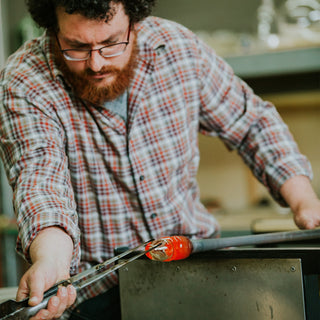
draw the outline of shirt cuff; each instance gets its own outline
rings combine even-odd
[[[72,219],[67,215],[63,215],[55,213],[40,213],[35,215],[30,218],[26,219],[19,226],[19,233],[16,246],[17,252],[24,256],[27,261],[31,264],[31,261],[29,253],[29,249],[32,242],[43,229],[50,227],[59,227],[65,231],[71,238],[73,242],[73,250],[71,263],[70,268],[70,274],[74,274],[76,271],[80,262],[80,232],[78,227]]]
[[[292,177],[301,175],[307,177],[312,181],[313,176],[312,168],[310,163],[305,156],[301,155],[302,156],[294,161],[289,157],[281,160],[281,164],[277,163],[275,165],[271,166],[266,169],[267,175],[267,181],[266,185],[271,195],[278,204],[284,207],[288,207],[288,205],[280,193],[280,189],[283,184]]]

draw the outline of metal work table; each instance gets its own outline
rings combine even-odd
[[[192,255],[188,259],[166,263],[140,259],[120,270],[120,289],[123,320],[146,319],[186,320],[191,319],[240,320],[244,319],[256,320],[273,319],[290,320],[301,319],[314,320],[319,319],[320,309],[319,287],[320,261],[320,248],[246,248],[214,251]]]

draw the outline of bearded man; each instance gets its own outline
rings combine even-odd
[[[14,207],[19,228],[17,250],[32,264],[21,280],[17,295],[18,300],[28,297],[30,306],[36,305],[43,299],[43,292],[59,281],[112,257],[117,247],[134,247],[149,239],[172,235],[182,235],[198,238],[207,238],[219,235],[219,225],[201,204],[196,178],[199,162],[198,133],[220,137],[230,150],[236,150],[259,180],[267,187],[276,201],[291,207],[296,224],[301,228],[314,228],[320,224],[320,202],[310,184],[311,170],[308,160],[301,153],[273,105],[258,98],[249,87],[235,75],[229,66],[189,30],[173,22],[149,16],[155,0],[80,0],[27,0],[29,11],[36,22],[47,31],[44,35],[27,43],[9,58],[0,78],[0,152],[14,195]],[[72,286],[60,288],[56,296],[51,298],[46,309],[41,310],[33,319],[120,319],[120,313],[117,275],[114,273],[77,293]],[[70,316],[70,305],[74,310]]]

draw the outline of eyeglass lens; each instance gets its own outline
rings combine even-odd
[[[120,43],[111,46],[107,46],[99,49],[97,49],[103,57],[109,57],[116,56],[121,54],[125,51],[127,44],[128,43]],[[80,60],[84,59],[88,59],[90,55],[90,50],[79,50],[69,49],[71,50],[67,50],[63,51],[64,55],[68,58]]]

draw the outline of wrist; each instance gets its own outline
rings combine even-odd
[[[30,255],[32,263],[36,263],[41,262],[50,263],[54,266],[60,270],[69,270],[72,256],[73,247],[73,243],[71,237],[62,229],[58,227],[49,227],[42,230],[37,236],[32,243],[30,247]]]
[[[318,201],[318,198],[311,185],[309,178],[305,176],[296,176],[289,179],[284,183],[280,189],[280,193],[291,209],[294,214],[300,211],[301,207],[302,207],[306,204],[314,201]]]

